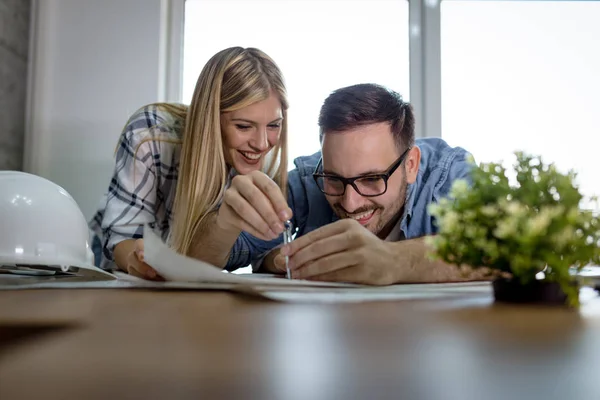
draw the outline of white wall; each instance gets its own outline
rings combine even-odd
[[[107,189],[114,162],[113,154],[118,137],[130,113],[142,105],[152,102],[166,100],[168,80],[165,47],[165,32],[168,28],[168,0],[38,0],[33,3],[32,66],[30,73],[29,108],[29,122],[25,146],[25,170],[49,179],[62,186],[75,198],[87,218],[92,216],[100,196]]]

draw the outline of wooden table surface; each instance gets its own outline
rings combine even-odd
[[[458,298],[352,304],[288,304],[271,302],[223,292],[112,290],[49,290],[0,291],[0,400],[25,399],[347,399],[442,399],[446,400],[519,399],[600,399],[600,301],[597,296],[577,311],[553,308],[498,305],[487,295],[471,295]]]

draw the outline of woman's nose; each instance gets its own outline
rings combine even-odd
[[[263,151],[267,149],[268,147],[268,143],[267,128],[265,127],[259,127],[256,132],[255,137],[253,143],[251,143],[252,147],[256,148],[258,150]]]

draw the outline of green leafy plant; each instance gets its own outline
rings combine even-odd
[[[513,165],[517,183],[510,184],[504,167],[499,163],[487,163],[473,164],[471,185],[465,180],[454,181],[450,197],[430,206],[430,212],[435,217],[439,232],[427,240],[433,249],[432,257],[456,265],[464,265],[508,274],[526,284],[536,279],[536,275],[543,271],[545,281],[558,283],[567,296],[570,305],[579,305],[578,288],[570,271],[580,271],[585,265],[600,263],[600,221],[591,210],[586,210],[579,208],[583,197],[574,182],[577,175],[572,171],[562,175],[553,164],[544,164],[541,157],[515,152],[517,162]]]

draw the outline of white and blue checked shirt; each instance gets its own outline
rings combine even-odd
[[[116,153],[115,169],[107,192],[101,199],[98,210],[89,223],[89,227],[95,236],[92,240],[92,246],[96,259],[96,265],[104,269],[116,269],[113,255],[114,247],[123,240],[143,238],[144,225],[148,224],[168,245],[173,215],[173,210],[177,187],[181,140],[183,135],[183,123],[164,109],[151,105],[140,109],[131,116],[124,129]],[[270,242],[261,241],[246,232],[242,232],[231,250],[225,269],[229,271],[248,266],[255,256],[266,252],[282,242],[282,236]],[[229,186],[233,177],[237,172],[232,168],[225,186]]]
[[[175,199],[182,134],[182,123],[164,109],[152,105],[141,108],[130,117],[121,135],[117,150],[115,167],[108,189],[100,201],[98,210],[88,225],[98,237],[102,246],[102,261],[98,264],[105,269],[114,269],[113,252],[115,245],[124,240],[142,238],[144,225],[148,223],[164,241],[168,241],[172,220],[174,199]]]
[[[115,169],[107,191],[103,196],[96,213],[89,223],[90,229],[94,235],[92,247],[96,257],[96,265],[104,269],[117,269],[113,255],[114,247],[123,240],[143,238],[144,225],[147,224],[168,244],[172,222],[174,202],[176,194],[181,142],[183,134],[183,123],[164,109],[151,105],[140,109],[131,116],[124,129],[116,153]],[[233,246],[225,269],[229,271],[248,266],[255,251],[264,251],[258,240],[259,247],[255,249],[257,239],[243,231]],[[225,185],[229,186],[236,171],[232,169]]]

